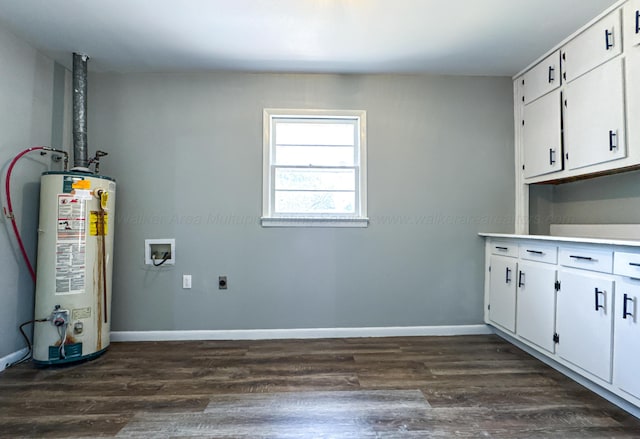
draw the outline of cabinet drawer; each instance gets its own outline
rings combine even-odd
[[[640,253],[614,252],[614,261],[613,270],[614,274],[640,279]]]
[[[557,247],[555,246],[541,245],[537,243],[530,244],[522,243],[519,248],[519,255],[520,259],[542,262],[552,264],[557,264]]]
[[[564,266],[606,273],[612,273],[613,261],[613,251],[598,250],[579,248],[570,248],[566,247],[559,250],[559,264]]]
[[[518,245],[514,243],[510,242],[496,241],[491,241],[491,253],[495,255],[507,256],[512,257],[518,257]]]
[[[524,100],[525,104],[529,103],[543,95],[557,88],[561,85],[560,65],[560,52],[556,51],[526,73],[524,75]]]

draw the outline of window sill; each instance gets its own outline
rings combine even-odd
[[[369,218],[317,218],[295,217],[261,217],[261,223],[262,227],[310,227],[341,228],[368,228]]]

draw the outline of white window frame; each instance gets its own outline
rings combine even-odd
[[[336,110],[282,109],[265,108],[263,112],[263,209],[261,221],[263,227],[368,227],[367,211],[366,122],[366,110]],[[275,120],[288,117],[298,119],[335,119],[340,120],[349,119],[356,120],[359,125],[359,139],[356,139],[357,156],[356,171],[358,177],[356,183],[356,196],[357,202],[356,211],[354,215],[318,214],[311,215],[289,214],[279,214],[274,212],[274,195],[275,189],[273,184],[274,166],[272,160],[274,152],[274,135],[272,127]]]

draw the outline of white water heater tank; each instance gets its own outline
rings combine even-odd
[[[34,325],[33,361],[38,365],[52,365],[80,361],[96,357],[105,351],[110,341],[111,304],[116,181],[108,177],[73,171],[69,172],[45,172],[41,179],[40,209],[35,308],[35,319],[48,319]]]

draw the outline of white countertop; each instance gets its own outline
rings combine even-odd
[[[624,246],[640,247],[640,240],[625,240],[617,239],[595,238],[568,237],[544,235],[521,235],[513,234],[491,233],[479,233],[480,236],[492,238],[517,239],[564,242],[574,243],[597,244]]]

